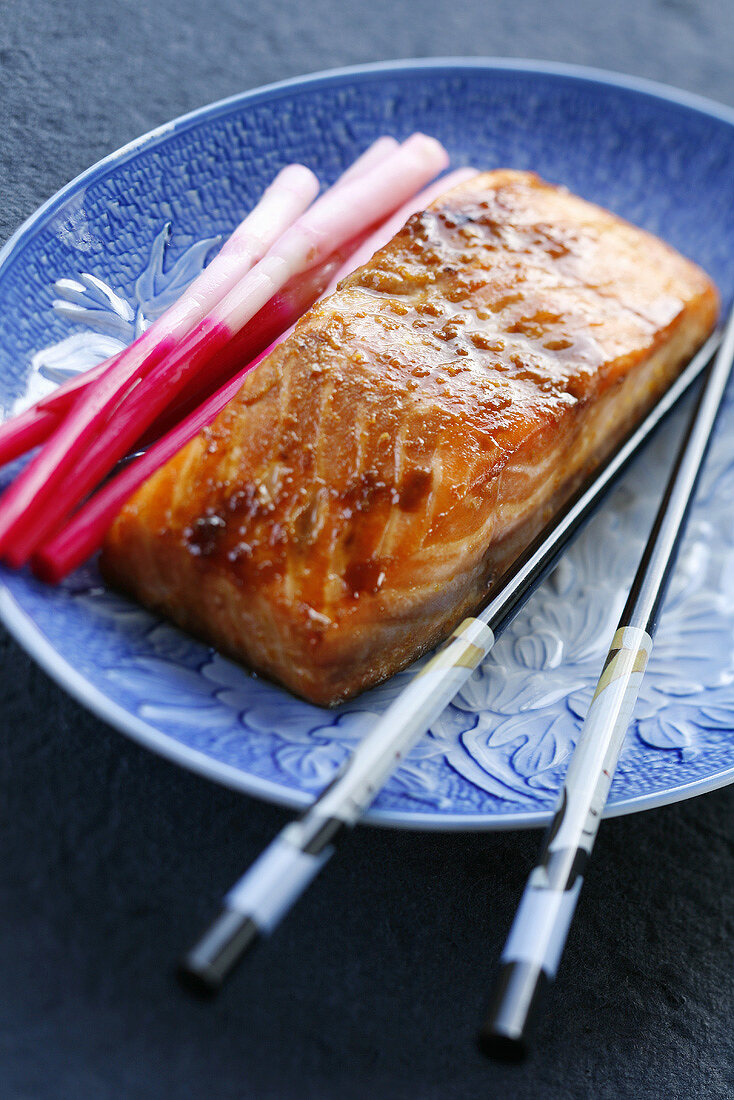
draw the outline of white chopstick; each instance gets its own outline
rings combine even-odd
[[[528,1028],[542,988],[555,977],[624,739],[630,722],[653,643],[653,636],[703,462],[734,362],[734,315],[732,311],[717,355],[710,368],[680,448],[576,746],[540,856],[526,886],[501,959],[494,1002],[478,1039],[487,1054],[507,1060],[518,1060],[527,1052]]]

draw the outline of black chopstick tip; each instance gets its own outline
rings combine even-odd
[[[180,984],[189,992],[201,998],[211,999],[218,993],[227,977],[247,952],[261,936],[261,930],[252,918],[232,909],[224,908],[202,937],[181,962],[176,973]]]
[[[481,1053],[492,1060],[508,1063],[518,1063],[524,1060],[528,1052],[528,1048],[524,1035],[512,1036],[498,1031],[490,1024],[486,1024],[479,1031],[477,1037],[477,1044]]]
[[[528,1055],[528,1033],[548,983],[548,976],[540,964],[524,960],[514,960],[500,964],[492,1005],[478,1034],[477,1040],[480,1051],[488,1057],[503,1062],[520,1062]]]
[[[219,992],[222,986],[222,981],[206,970],[194,967],[187,956],[179,965],[176,970],[176,977],[181,987],[201,1000],[212,1000]]]

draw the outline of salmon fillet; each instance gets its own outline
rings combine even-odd
[[[105,578],[183,627],[315,703],[332,705],[386,678],[441,640],[482,602],[510,562],[658,398],[715,325],[718,309],[717,291],[705,273],[654,237],[530,173],[505,170],[479,174],[410,219],[390,243],[301,319],[294,333],[247,376],[239,393],[213,423],[138,490],[111,527],[101,559]]]

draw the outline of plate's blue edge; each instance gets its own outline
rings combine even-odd
[[[69,182],[39,208],[14,233],[0,250],[0,269],[12,260],[27,236],[64,204],[68,197],[115,165],[123,162],[170,133],[179,132],[241,105],[279,97],[293,90],[326,85],[357,77],[367,80],[385,75],[408,76],[417,69],[447,74],[470,70],[523,72],[606,85],[678,105],[734,125],[734,108],[654,81],[585,66],[520,59],[486,58],[430,58],[413,60],[397,60],[328,70],[267,85],[206,105],[154,129],[109,154]],[[302,808],[312,801],[310,795],[249,775],[230,765],[220,763],[152,727],[106,697],[60,656],[29,616],[16,603],[7,587],[0,582],[0,618],[13,637],[60,686],[103,720],[146,747],[192,771],[237,790],[293,808]],[[552,811],[500,815],[450,815],[370,810],[364,821],[375,825],[406,827],[424,831],[501,830],[545,826],[552,818]],[[734,766],[703,780],[696,780],[662,792],[635,796],[608,807],[604,816],[611,817],[663,806],[734,783]]]

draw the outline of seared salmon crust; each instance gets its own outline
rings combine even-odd
[[[656,238],[530,173],[501,170],[478,175],[411,218],[390,243],[303,317],[292,334],[247,376],[239,393],[213,423],[147,482],[122,509],[107,537],[101,568],[111,582],[217,647],[317,704],[333,704],[388,677],[446,636],[462,618],[480,605],[512,559],[664,391],[716,323],[718,293],[705,273]]]

